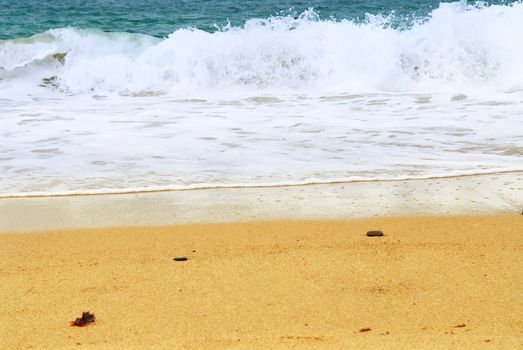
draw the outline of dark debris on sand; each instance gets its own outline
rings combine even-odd
[[[81,318],[76,318],[76,320],[71,324],[72,326],[83,327],[95,322],[97,320],[96,319],[95,315],[89,312],[83,312]]]
[[[371,230],[373,231],[368,231],[366,235],[369,237],[379,237],[384,236],[384,233],[382,231],[378,230]]]

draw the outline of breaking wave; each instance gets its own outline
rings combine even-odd
[[[479,3],[442,3],[425,18],[406,21],[403,26],[391,25],[394,15],[388,17],[368,15],[366,21],[360,23],[347,20],[321,20],[312,8],[297,17],[283,16],[249,20],[241,27],[226,26],[212,33],[190,28],[180,29],[163,39],[140,34],[110,33],[93,30],[67,28],[55,29],[27,38],[0,41],[0,85],[41,89],[45,88],[60,93],[82,94],[101,91],[123,94],[188,94],[213,92],[228,93],[246,91],[299,91],[316,93],[335,92],[365,92],[372,91],[397,92],[483,89],[501,91],[523,90],[523,49],[520,36],[523,31],[523,3],[518,2],[507,5],[483,5]]]

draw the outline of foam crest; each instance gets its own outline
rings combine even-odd
[[[468,4],[463,2],[443,3],[426,18],[408,21],[399,26],[391,26],[391,15],[387,17],[368,15],[363,24],[347,20],[323,20],[311,9],[296,17],[284,16],[248,20],[242,27],[227,26],[213,33],[189,28],[178,30],[164,39],[130,33],[107,33],[91,30],[57,29],[25,39],[0,41],[0,84],[25,83],[24,87],[50,88],[54,91],[76,94],[97,91],[131,94],[153,93],[168,94],[194,94],[211,93],[228,94],[247,91],[263,92],[300,91],[308,93],[380,91],[384,92],[493,90],[510,91],[523,88],[523,51],[518,33],[523,33],[523,3],[518,2],[507,5]]]

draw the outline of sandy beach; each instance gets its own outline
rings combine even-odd
[[[46,349],[137,350],[307,349],[332,350],[508,350],[523,349],[523,120],[523,0],[463,1],[458,0],[288,1],[192,0],[0,1],[0,350]]]
[[[42,233],[0,234],[0,348],[5,349],[221,349],[226,348],[249,349],[299,348],[334,349],[514,349],[523,347],[523,258],[523,216],[515,213],[489,216],[394,217],[341,221],[279,221],[219,224],[198,224],[155,227],[76,229]],[[69,326],[84,311],[94,312],[97,321],[83,328]],[[366,237],[366,231],[377,228],[386,234],[382,237]],[[187,256],[188,261],[173,261],[174,256]]]

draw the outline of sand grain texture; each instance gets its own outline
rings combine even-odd
[[[335,349],[346,348],[369,349],[514,349],[523,347],[523,215],[497,216],[390,218],[349,221],[311,221],[186,225],[158,228],[115,228],[39,233],[0,234],[0,349],[182,349],[269,349],[304,348]],[[84,311],[96,313],[97,323],[81,328],[68,325]],[[371,229],[383,230],[386,236],[369,238],[364,234]],[[178,255],[188,256],[189,261],[172,261]]]

